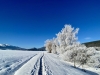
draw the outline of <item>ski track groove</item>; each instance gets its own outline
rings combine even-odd
[[[34,66],[33,70],[31,71],[31,75],[43,75],[42,70],[43,70],[42,67],[42,61],[44,54],[37,60],[37,61],[35,65]]]
[[[44,53],[40,59],[40,67],[38,73],[38,75],[42,75],[43,74],[42,71],[43,71],[42,64],[43,63],[42,60],[44,55]]]
[[[45,64],[47,63],[45,61],[44,64],[46,75],[53,75],[53,73],[49,66]],[[47,55],[46,58],[49,58]],[[45,54],[44,57],[45,59]]]
[[[39,60],[40,62],[39,58],[34,66],[33,70],[31,71],[31,75],[36,75],[37,72],[35,71],[38,71],[39,67]]]

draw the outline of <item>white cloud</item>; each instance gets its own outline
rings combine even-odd
[[[92,38],[91,37],[87,37],[84,39],[88,40]]]

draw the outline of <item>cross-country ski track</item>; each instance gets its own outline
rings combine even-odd
[[[20,61],[16,62],[18,64],[15,64],[17,66],[12,68],[11,66],[13,65],[11,65],[7,67],[6,66],[6,70],[7,71],[3,72],[4,69],[0,70],[0,75],[99,75],[93,72],[89,71],[87,71],[85,72],[78,68],[75,68],[71,65],[67,63],[62,60],[60,60],[60,59],[57,55],[45,52],[39,52],[37,53],[33,55],[32,55],[23,61],[21,63]],[[12,64],[14,65],[14,63]]]
[[[85,72],[78,69],[75,69],[74,67],[63,62],[58,59],[57,58],[56,56],[52,56],[52,54],[46,53],[41,53],[35,56],[30,60],[26,63],[20,68],[16,71],[14,75],[91,75],[91,73],[89,74],[90,73],[85,73]],[[95,72],[94,75],[96,75]]]

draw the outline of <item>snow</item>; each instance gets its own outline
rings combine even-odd
[[[42,53],[41,53],[37,55],[30,60],[18,70],[16,71],[14,75],[34,75],[32,74],[37,75],[38,75],[38,73],[40,62],[39,64],[40,60],[39,61],[40,57],[41,59]]]
[[[4,44],[0,44],[0,46],[6,46]]]
[[[6,47],[4,46],[11,46],[7,44],[0,44],[0,46]]]
[[[0,75],[9,75],[7,74],[11,75],[12,74],[13,75],[13,71],[14,73],[15,71],[16,70],[29,60],[29,59],[37,54],[37,52],[25,51],[16,51],[4,50],[0,50]]]
[[[92,71],[90,72],[91,75],[100,75],[100,68],[90,67],[88,65],[84,65],[83,68],[88,72],[90,71]],[[67,64],[73,65],[73,63],[72,62],[63,61],[66,62]],[[82,67],[79,64],[76,64],[76,65],[79,68],[82,69]],[[96,74],[93,74],[93,73],[91,74],[91,72],[97,73]]]
[[[98,75],[98,74],[91,70],[91,71],[89,71],[90,69],[87,68],[86,72],[85,72],[78,68],[74,68],[73,66],[68,63],[67,63],[59,58],[59,56],[55,54],[51,54],[44,51],[19,51],[15,50],[17,51],[7,50],[0,50],[0,75]],[[100,73],[100,70],[98,70],[99,71]]]
[[[78,68],[74,68],[72,65],[68,64],[65,62],[59,59],[56,55],[52,54],[46,54],[48,53],[44,54],[44,59],[45,71],[48,73],[45,75],[97,75],[97,74],[90,71],[85,72]]]

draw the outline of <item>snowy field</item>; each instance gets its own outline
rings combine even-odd
[[[39,52],[34,52],[28,51],[30,52],[26,51],[16,51],[4,50],[0,50],[0,75],[12,75],[10,74],[14,75],[12,74],[24,64],[28,61],[33,57],[37,55],[38,53]]]
[[[0,75],[99,75],[99,74],[92,71],[93,70],[95,69],[89,68],[87,68],[89,69],[85,72],[78,68],[75,68],[71,65],[62,60],[60,60],[59,56],[58,56],[54,54],[47,53],[42,51],[19,51],[15,50],[17,51],[5,50],[0,50]],[[91,71],[88,70],[92,69]]]

